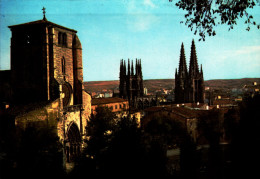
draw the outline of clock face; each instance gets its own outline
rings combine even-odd
[[[62,86],[62,91],[64,94],[63,102],[63,106],[68,106],[70,102],[71,98],[72,90],[71,85],[68,83],[64,83]]]

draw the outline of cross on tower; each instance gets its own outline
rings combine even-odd
[[[42,8],[43,12],[43,20],[47,20],[45,16],[46,12],[45,10],[47,9],[44,7]]]

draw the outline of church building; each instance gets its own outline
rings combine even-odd
[[[138,102],[138,98],[143,97],[144,93],[143,83],[142,68],[141,63],[141,59],[136,59],[135,70],[134,72],[134,65],[132,60],[130,68],[130,61],[128,58],[128,65],[126,69],[126,62],[123,60],[121,60],[120,65],[120,72],[119,76],[120,80],[119,89],[119,97],[122,98],[127,99],[129,102],[129,106],[135,108],[137,108]]]
[[[82,139],[85,133],[85,128],[88,118],[91,113],[91,97],[84,91],[83,82],[82,47],[79,39],[77,35],[77,31],[54,23],[47,20],[45,16],[45,10],[43,7],[43,19],[31,22],[9,26],[12,34],[11,41],[11,70],[5,71],[0,71],[0,80],[4,85],[0,87],[3,92],[8,94],[0,94],[7,97],[0,99],[1,104],[5,103],[6,112],[15,117],[15,124],[25,128],[30,123],[51,125],[55,127],[59,138],[65,147],[65,151],[68,163],[78,154],[81,149]]]
[[[176,68],[175,77],[175,103],[204,103],[204,79],[203,75],[202,64],[199,71],[199,68],[197,58],[196,49],[194,40],[192,41],[191,50],[189,68],[187,71],[187,67],[184,46],[182,42],[180,53],[179,69]]]

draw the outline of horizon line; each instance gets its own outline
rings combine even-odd
[[[247,79],[253,79],[257,78],[255,79],[260,79],[260,77],[244,77],[240,78],[225,78],[219,79],[221,78],[215,79],[211,79],[205,80],[203,81],[218,80],[232,80]],[[164,78],[154,79],[150,78],[152,79],[143,79],[143,81],[148,80],[175,80],[175,78]],[[119,79],[117,80],[98,80],[84,81],[85,82],[98,82],[113,81],[119,81]]]

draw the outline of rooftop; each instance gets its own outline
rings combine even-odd
[[[92,105],[99,105],[103,104],[116,103],[127,102],[127,100],[120,98],[115,97],[111,98],[93,98],[92,101]]]
[[[35,25],[42,25],[42,24],[46,25],[55,26],[59,28],[64,29],[75,32],[76,33],[77,31],[73,29],[70,29],[66,27],[59,25],[49,21],[47,19],[43,19],[41,20],[33,21],[25,23],[15,25],[9,26],[7,26],[11,29],[24,26]]]

